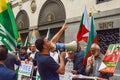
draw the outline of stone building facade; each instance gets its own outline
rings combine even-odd
[[[59,30],[65,21],[67,22],[68,28],[64,33],[61,38],[60,41],[65,42],[65,43],[70,42],[74,40],[76,40],[76,33],[79,27],[80,21],[81,16],[84,9],[85,4],[89,12],[92,12],[94,16],[95,20],[95,27],[97,31],[97,33],[99,37],[99,43],[102,50],[102,53],[106,53],[105,52],[109,44],[116,43],[120,43],[120,4],[119,6],[120,0],[11,0],[11,2],[16,20],[18,28],[21,34],[23,40],[23,42],[28,34],[30,35],[33,29],[37,32],[36,33],[37,37],[40,37],[42,35],[46,35],[48,27],[49,29],[50,27],[52,36]],[[81,42],[82,49],[85,46],[84,42]]]

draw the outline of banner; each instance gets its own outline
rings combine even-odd
[[[102,72],[113,73],[115,68],[116,64],[118,61],[120,57],[120,43],[116,44],[113,44],[109,45],[108,50],[107,50],[105,55],[103,59],[103,61],[100,67],[99,71]]]
[[[60,80],[72,80],[73,74],[70,72],[65,72],[65,74],[63,75],[59,75]]]
[[[32,71],[33,65],[33,63],[32,62],[28,62],[27,64],[23,61],[22,60],[21,65],[19,68],[18,74],[28,76],[30,77]]]
[[[36,80],[41,80],[40,76],[38,72],[38,71],[37,69],[36,76]]]

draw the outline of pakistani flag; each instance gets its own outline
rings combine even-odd
[[[18,32],[15,20],[12,10],[10,3],[9,4],[8,0],[0,0],[0,41],[11,51],[15,49],[17,44],[16,45],[16,40],[18,37]]]
[[[48,28],[48,31],[46,36],[50,41],[51,37],[50,28]]]

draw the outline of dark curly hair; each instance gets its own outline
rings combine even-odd
[[[41,36],[40,38],[36,40],[35,45],[37,49],[41,52],[43,49],[43,47],[45,36]]]
[[[2,60],[6,60],[8,54],[8,50],[4,45],[0,45],[0,62]]]

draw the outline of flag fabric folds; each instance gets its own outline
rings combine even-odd
[[[19,34],[18,32],[19,36],[17,39],[17,44],[21,46],[22,47],[23,47],[23,43],[21,38],[20,31]]]
[[[88,40],[86,49],[85,56],[83,63],[85,66],[87,63],[87,58],[92,55],[90,52],[91,45],[94,43],[98,43],[98,38],[97,33],[95,27],[94,21],[94,17],[92,15],[91,17],[90,30]]]
[[[37,40],[35,32],[35,30],[33,30],[32,33],[32,35],[31,35],[29,43],[31,44],[35,44],[36,39]]]
[[[50,29],[49,27],[47,33],[46,37],[49,39],[51,39],[51,36]]]
[[[85,6],[84,13],[83,12],[82,17],[80,21],[80,23],[79,30],[78,30],[76,38],[77,42],[81,41],[82,40],[86,42],[87,42],[88,37],[89,33],[89,18],[86,7]]]
[[[17,44],[16,41],[16,40],[18,37],[18,32],[15,20],[14,15],[12,11],[12,9],[10,3],[9,4],[8,0],[0,0],[0,41],[11,51],[15,49]]]
[[[28,37],[27,35],[24,45],[24,47],[28,47]]]

